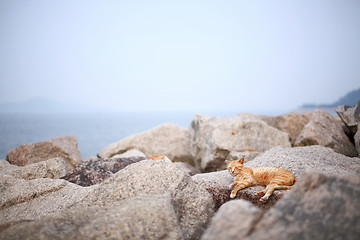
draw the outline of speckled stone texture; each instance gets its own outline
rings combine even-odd
[[[29,144],[24,144],[12,149],[7,153],[6,160],[12,164],[20,166],[25,166],[25,165],[47,160],[50,159],[59,157],[63,158],[66,162],[68,170],[74,169],[76,165],[82,161],[81,155],[78,146],[76,138],[73,136],[65,136],[61,137],[52,138],[42,142],[33,143]]]

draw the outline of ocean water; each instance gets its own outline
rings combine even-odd
[[[195,114],[188,112],[183,112],[179,113],[106,113],[46,114],[23,114],[18,113],[0,114],[0,159],[5,159],[8,151],[18,145],[32,143],[42,141],[52,137],[72,135],[77,138],[79,149],[83,158],[96,155],[101,149],[110,144],[133,134],[139,133],[166,122],[172,122],[183,127],[188,127]]]

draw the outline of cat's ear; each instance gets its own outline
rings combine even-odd
[[[238,160],[239,163],[244,164],[244,158],[240,158],[242,159]]]

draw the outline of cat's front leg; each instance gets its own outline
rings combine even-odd
[[[238,190],[240,190],[246,187],[247,186],[243,183],[234,182],[232,185],[234,184],[234,187],[230,195],[230,198],[234,198],[236,195]]]
[[[229,185],[229,188],[230,190],[234,188],[237,184],[238,183],[234,181],[234,182]]]

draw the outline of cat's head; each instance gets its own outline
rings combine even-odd
[[[227,161],[225,161],[227,165],[227,168],[229,172],[232,176],[236,176],[237,175],[243,170],[244,166],[243,163],[244,165],[244,158],[241,158],[243,159],[232,161],[225,160]]]

